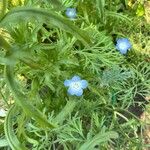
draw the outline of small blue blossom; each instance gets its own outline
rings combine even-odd
[[[65,86],[70,88],[68,88],[68,93],[71,95],[81,96],[83,93],[83,89],[87,88],[88,84],[89,83],[85,80],[80,80],[82,79],[78,76],[74,76],[73,78],[69,80],[65,80],[64,83]]]
[[[126,54],[129,48],[130,49],[132,47],[130,41],[126,38],[119,38],[121,39],[117,39],[116,49],[119,50],[121,54]]]
[[[73,19],[77,16],[76,9],[74,8],[67,8],[65,13],[67,14],[65,15],[71,19]]]

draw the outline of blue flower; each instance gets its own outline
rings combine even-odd
[[[121,54],[126,54],[129,48],[130,49],[132,47],[130,41],[126,38],[119,38],[121,39],[117,39],[116,49],[119,50]]]
[[[68,93],[71,95],[81,96],[83,93],[83,89],[87,88],[88,84],[89,83],[85,80],[80,80],[82,79],[78,76],[74,76],[71,80],[66,80],[65,79],[64,84],[66,87],[70,87],[68,89]]]
[[[77,16],[76,9],[74,8],[67,8],[65,13],[67,14],[65,15],[71,19],[73,19]]]

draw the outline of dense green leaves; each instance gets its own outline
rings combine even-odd
[[[91,42],[91,40],[87,33],[84,32],[84,31],[73,25],[74,24],[64,18],[61,17],[55,13],[54,12],[43,9],[31,8],[16,8],[10,11],[2,18],[1,23],[2,25],[6,25],[9,20],[10,23],[10,21],[14,22],[21,18],[35,17],[37,20],[40,19],[45,20],[43,21],[49,24],[55,25],[55,26],[60,28],[72,34],[77,37],[77,39],[81,40],[87,47]]]
[[[3,126],[4,117],[0,118],[0,133],[1,137],[0,142],[0,147],[8,149],[21,150],[27,149],[40,150],[46,150],[50,149],[55,150],[93,150],[97,148],[104,149],[122,149],[126,145],[125,149],[129,150],[134,149],[143,149],[144,143],[142,129],[140,135],[138,133],[140,126],[144,127],[145,123],[141,123],[139,118],[136,115],[137,112],[143,112],[146,102],[144,97],[149,96],[150,86],[149,47],[149,27],[141,17],[136,16],[137,4],[131,8],[127,1],[85,0],[80,1],[70,0],[9,0],[0,2],[1,19],[0,22],[0,101],[0,107],[4,107],[8,112],[4,122],[5,133],[4,135]],[[64,85],[64,81],[71,78],[76,75],[88,81],[88,86],[84,91],[82,96],[78,97],[69,95]],[[115,46],[117,38],[125,37],[129,39],[133,46],[126,55],[122,55],[117,51]],[[65,11],[68,7],[77,9],[77,16],[73,21],[65,15]],[[120,121],[124,118],[124,122]]]
[[[16,82],[14,81],[13,76],[13,66],[6,66],[5,72],[7,83],[9,84],[10,88],[16,99],[16,103],[17,102],[19,106],[21,106],[24,111],[27,115],[31,116],[43,127],[47,127],[54,128],[54,125],[48,122],[48,121],[44,115],[35,107],[31,105],[28,99],[25,95],[18,90],[18,86]]]

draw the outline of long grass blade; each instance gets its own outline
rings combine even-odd
[[[113,139],[118,138],[118,134],[116,132],[112,131],[104,133],[99,133],[93,137],[94,138],[87,141],[82,145],[81,146],[79,149],[80,150],[91,150],[97,145],[103,142],[106,142],[110,140],[111,139]]]

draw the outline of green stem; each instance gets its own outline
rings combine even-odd
[[[65,120],[68,115],[72,112],[77,103],[75,100],[69,100],[66,105],[62,110],[56,117],[54,120],[54,122],[61,123]]]
[[[13,105],[9,110],[9,111],[5,119],[4,128],[6,137],[10,147],[11,147],[12,150],[27,150],[24,145],[23,146],[21,142],[20,142],[15,134],[13,127],[13,123],[12,120],[15,110],[16,112],[16,107]]]
[[[55,126],[49,122],[48,121],[44,115],[30,103],[28,99],[24,94],[19,91],[19,85],[14,81],[13,72],[14,67],[12,66],[8,66],[8,64],[5,68],[5,76],[8,84],[12,92],[15,97],[16,103],[23,109],[26,114],[34,118],[41,126],[46,127],[54,128]]]
[[[136,116],[132,113],[127,110],[119,108],[111,109],[113,108],[105,107],[107,110],[112,111],[120,111],[125,112],[129,114],[140,122],[142,121]]]

